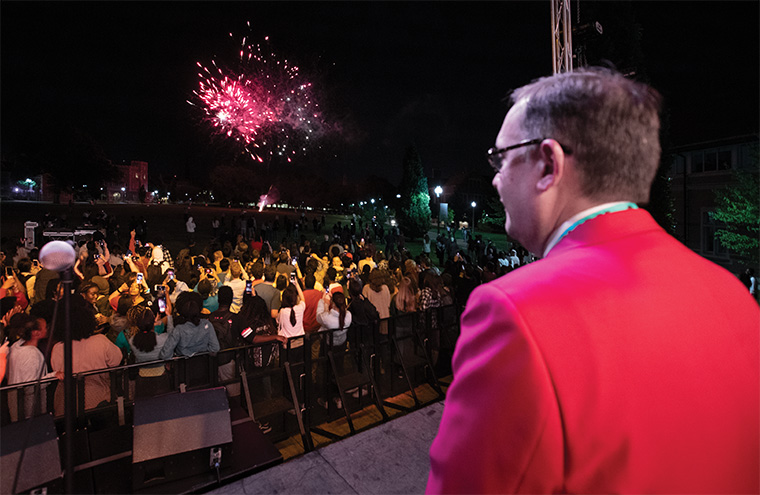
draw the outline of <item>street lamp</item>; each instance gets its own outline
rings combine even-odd
[[[439,185],[435,187],[434,191],[438,200],[437,203],[438,203],[437,226],[437,234],[441,233],[440,232],[440,196],[443,191],[441,186]]]
[[[472,214],[472,233],[474,237],[475,227],[475,209],[477,205],[475,201],[472,201],[471,204],[472,209],[473,207]]]

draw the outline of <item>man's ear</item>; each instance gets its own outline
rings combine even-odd
[[[541,168],[540,177],[537,183],[537,187],[542,193],[552,187],[556,187],[564,177],[565,155],[559,143],[552,139],[546,139],[539,145],[539,152],[540,156],[536,166]]]

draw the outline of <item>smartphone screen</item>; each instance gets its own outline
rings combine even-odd
[[[174,278],[174,271],[172,270],[167,270],[167,275],[168,273],[169,280],[173,280]]]
[[[292,265],[296,266],[298,263],[298,259],[294,257],[291,262],[292,264]]]
[[[5,273],[6,277],[12,277],[14,276],[13,269],[12,267],[6,267],[5,269]]]
[[[252,281],[246,281],[246,286],[245,291],[247,294],[251,294],[252,292]]]
[[[165,297],[162,296],[157,298],[159,312],[161,313],[165,313],[166,311],[166,302]]]
[[[32,263],[35,268],[39,267],[39,261],[35,259],[35,260],[32,261]]]
[[[143,275],[142,273],[138,273],[137,276],[137,282],[140,283],[141,283],[143,279]]]

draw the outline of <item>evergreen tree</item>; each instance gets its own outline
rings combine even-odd
[[[430,199],[427,179],[423,173],[423,169],[419,155],[415,147],[411,146],[406,149],[403,165],[402,181],[400,185],[401,203],[398,213],[398,217],[403,233],[413,239],[421,237],[429,231],[431,214],[430,207]]]

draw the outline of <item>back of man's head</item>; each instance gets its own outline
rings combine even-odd
[[[264,270],[264,278],[266,282],[270,282],[271,283],[275,281],[276,273],[277,275],[276,267],[272,265],[268,265]]]
[[[316,272],[319,266],[319,262],[315,259],[313,257],[309,257],[307,261],[306,262],[306,268],[312,272]]]
[[[251,274],[252,278],[257,280],[262,278],[264,274],[264,265],[262,262],[258,261],[252,265],[251,270]]]
[[[331,267],[327,269],[324,277],[326,282],[329,283],[335,282],[335,281],[337,277],[337,271],[335,268]]]
[[[316,278],[313,274],[309,274],[304,277],[304,284],[307,290],[311,289],[315,289],[314,288],[316,282]]]
[[[217,293],[219,307],[227,307],[231,306],[233,299],[233,291],[231,287],[225,285],[220,287]]]
[[[281,291],[285,289],[289,285],[289,281],[287,276],[283,274],[279,274],[277,277],[275,285],[276,288]]]
[[[222,272],[226,272],[230,267],[230,263],[229,259],[225,258],[222,258],[219,262],[219,267]]]
[[[581,176],[581,191],[584,196],[598,200],[628,200],[641,203],[648,203],[650,188],[658,167],[660,158],[659,127],[660,95],[651,87],[626,78],[618,73],[603,68],[589,68],[542,78],[514,91],[511,96],[512,102],[524,104],[522,127],[531,139],[548,138],[557,140],[574,158]]]

